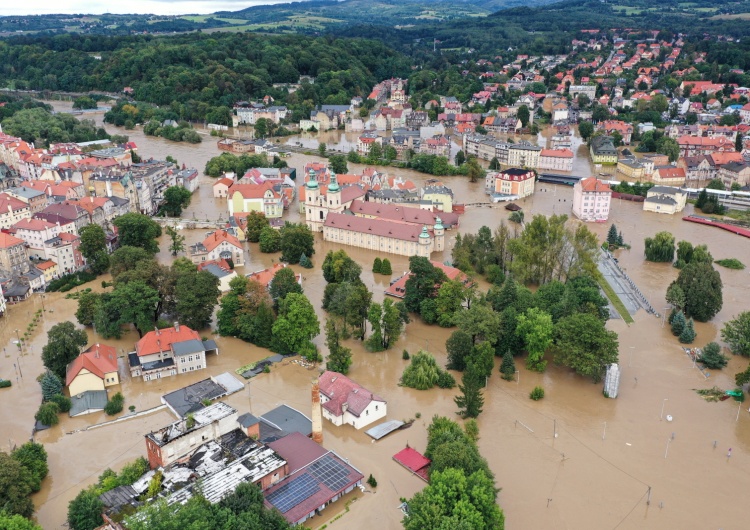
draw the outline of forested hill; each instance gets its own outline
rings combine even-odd
[[[572,36],[583,29],[603,29],[624,28],[666,30],[674,33],[724,35],[738,38],[750,36],[750,0],[695,0],[691,2],[664,0],[657,3],[652,0],[569,0],[537,7],[517,7],[498,11],[486,17],[447,21],[443,23],[397,30],[369,25],[364,25],[341,30],[340,34],[366,36],[381,39],[393,46],[410,53],[420,47],[432,49],[434,40],[438,40],[441,50],[474,50],[477,55],[485,56],[504,52],[510,47],[533,53],[565,53]]]
[[[0,43],[0,85],[26,89],[84,92],[91,90],[121,92],[125,86],[133,87],[136,100],[167,106],[175,101],[189,108],[188,119],[202,119],[211,107],[232,106],[236,101],[272,95],[281,104],[287,103],[300,108],[302,113],[318,103],[348,104],[353,95],[367,95],[375,83],[392,76],[409,76],[410,60],[379,41],[295,35],[273,36],[243,33],[224,33],[209,35],[192,33],[169,37],[92,37],[69,34],[44,38],[24,37]],[[316,83],[289,95],[285,89],[273,89],[273,83],[296,83],[301,75],[316,77]]]

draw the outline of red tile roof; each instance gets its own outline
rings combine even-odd
[[[657,168],[656,171],[658,171],[660,179],[685,179],[685,172],[684,168],[678,167],[668,167],[664,168]]]
[[[22,229],[20,230],[38,231],[45,230],[50,228],[54,228],[56,225],[47,221],[39,219],[22,219],[14,224],[11,229],[17,230]]]
[[[611,189],[606,183],[595,178],[587,178],[580,181],[581,187],[583,191],[588,192],[610,192],[611,194]]]
[[[242,245],[236,237],[223,230],[216,230],[203,241],[202,243],[208,252],[210,252],[215,248],[225,241],[238,248],[242,249]]]
[[[235,193],[240,193],[243,198],[248,199],[253,199],[251,198],[259,199],[264,198],[269,190],[274,198],[278,198],[279,194],[275,191],[272,182],[265,182],[261,184],[233,184],[228,190],[228,194],[230,197]]]
[[[542,149],[540,156],[546,157],[565,158],[573,158],[574,155],[572,151],[568,149],[552,150],[554,149]]]
[[[376,401],[386,403],[384,399],[376,395],[340,373],[330,371],[326,371],[319,378],[319,382],[320,392],[330,400],[321,406],[336,416],[341,416],[343,413],[343,406],[347,405],[347,411],[358,417],[367,407],[372,401]]]
[[[315,461],[328,452],[324,447],[312,441],[302,433],[298,432],[294,432],[287,435],[278,440],[269,443],[268,446],[279,454],[288,464],[288,474],[291,474]]]
[[[287,266],[285,263],[275,263],[272,267],[246,275],[246,279],[256,281],[267,288],[275,276],[279,271]],[[297,281],[301,283],[302,276],[301,274],[296,274]]]
[[[24,240],[3,232],[0,232],[0,248],[9,248],[21,244],[25,244]]]
[[[54,261],[50,260],[49,260],[42,262],[35,265],[37,269],[41,270],[43,271],[54,267],[57,265]]]
[[[225,177],[216,181],[213,185],[213,187],[215,187],[220,184],[221,184],[225,185],[229,187],[233,185],[235,181],[229,178]]]
[[[0,193],[0,211],[6,213],[11,209],[11,210],[15,211],[29,208],[29,205],[20,200],[5,193]]]
[[[435,223],[436,217],[440,217],[444,226],[454,226],[458,224],[459,215],[448,212],[441,212],[437,213],[421,209],[400,204],[392,204],[376,203],[367,201],[355,200],[349,208],[353,213],[361,215],[378,217],[378,219],[396,221],[424,226],[432,227]]]
[[[169,351],[173,343],[177,343],[190,340],[200,340],[200,335],[195,331],[184,325],[179,325],[179,332],[173,327],[149,332],[140,339],[136,344],[136,351],[139,357],[149,355],[163,351]]]
[[[94,344],[82,353],[68,365],[66,372],[66,386],[69,386],[82,369],[85,369],[104,380],[105,374],[118,371],[117,362],[116,349],[110,346],[98,344]]]
[[[324,223],[326,227],[338,228],[359,233],[368,233],[400,240],[416,242],[422,231],[422,225],[416,224],[354,216],[341,213],[335,213],[331,212],[327,216]]]

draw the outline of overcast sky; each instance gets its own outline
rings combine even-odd
[[[59,3],[52,0],[27,0],[20,2],[15,2],[11,0],[2,0],[0,10],[0,16],[62,13],[87,14],[118,13],[159,14],[165,15],[172,14],[199,14],[212,13],[218,11],[237,11],[254,5],[284,3],[292,0],[129,0],[118,2],[99,0],[63,0]]]

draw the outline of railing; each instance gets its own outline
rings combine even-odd
[[[632,280],[627,274],[619,265],[612,255],[608,250],[604,250],[604,252],[611,261],[614,266],[622,275],[628,282],[633,291],[637,294],[647,312],[654,315],[658,318],[662,317],[651,305],[644,295],[640,291]]]

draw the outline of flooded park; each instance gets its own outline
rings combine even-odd
[[[734,374],[746,368],[747,359],[731,358],[728,366],[705,377],[691,362],[662,319],[640,310],[630,325],[619,319],[609,320],[608,328],[619,333],[621,381],[618,399],[605,399],[601,386],[551,363],[545,373],[528,372],[519,361],[517,381],[506,382],[495,372],[486,389],[484,410],[478,419],[481,451],[494,471],[508,530],[539,528],[602,529],[747,528],[747,512],[740,494],[750,488],[750,415],[747,402],[706,402],[693,389],[734,387]],[[416,420],[412,427],[375,442],[362,431],[324,422],[324,446],[339,453],[366,476],[373,473],[379,485],[363,493],[356,490],[304,525],[311,527],[378,529],[401,528],[400,498],[409,498],[425,484],[393,461],[392,456],[407,445],[423,452],[430,420],[435,414],[456,418],[455,389],[419,391],[397,385],[406,363],[400,352],[427,349],[444,365],[446,360],[445,341],[453,330],[426,325],[415,318],[395,346],[387,352],[369,353],[358,341],[346,341],[354,355],[349,377],[388,401],[389,419]],[[164,408],[98,428],[89,428],[111,419],[102,412],[74,418],[62,417],[59,425],[34,435],[48,450],[50,471],[34,501],[37,520],[46,529],[64,528],[68,502],[109,467],[116,470],[145,453],[144,435],[174,420]],[[61,293],[49,293],[9,307],[0,324],[0,377],[13,380],[13,388],[1,390],[0,444],[19,445],[30,438],[42,391],[35,379],[42,371],[41,352],[48,330],[59,321],[75,321],[77,302]],[[621,266],[658,312],[664,312],[666,288],[679,272],[670,265],[644,262],[644,238],[665,230],[696,245],[705,243],[715,259],[734,258],[750,264],[749,241],[728,232],[681,221],[682,217],[644,213],[638,203],[613,201],[610,218],[633,248],[616,252]],[[233,338],[219,337],[207,329],[200,332],[216,340],[221,354],[207,358],[207,370],[147,382],[131,379],[124,358],[120,358],[121,392],[137,412],[159,407],[162,394],[267,357],[270,352]],[[284,403],[310,415],[310,381],[317,372],[287,360],[247,382],[244,390],[225,399],[241,412],[262,413]],[[723,323],[749,307],[750,272],[718,267],[724,286],[724,308],[710,323],[696,323],[696,347],[717,340]],[[197,146],[144,136],[140,130],[115,130],[136,141],[141,158],[169,156],[202,172],[207,160],[220,153],[210,136]],[[570,214],[573,188],[538,184],[535,195],[519,201],[528,218],[533,214]],[[293,268],[304,275],[303,288],[324,324],[326,315],[320,306],[325,283],[320,266],[327,251],[342,248],[317,236],[313,269]],[[214,220],[228,218],[223,200],[212,198],[212,178],[204,177],[183,217]],[[469,206],[461,219],[460,233],[474,233],[483,225],[493,228],[508,215],[502,205]],[[343,246],[363,267],[363,280],[380,302],[390,279],[369,271],[377,252]],[[464,176],[443,178],[460,204],[486,203],[482,182],[470,183]],[[280,255],[259,253],[257,244],[246,243],[245,274],[271,266]],[[113,345],[121,356],[132,350],[139,336],[131,330],[119,340],[103,339],[87,328],[90,341]],[[17,330],[26,328],[36,310],[44,308],[43,319],[21,351],[16,343]],[[330,146],[344,151],[357,133],[332,132],[318,135]],[[584,146],[578,143],[574,174],[591,174]],[[386,173],[412,179],[418,186],[430,177],[407,170],[385,168]],[[408,269],[408,257],[389,255],[396,278]],[[317,157],[293,154],[286,161],[298,170]],[[530,401],[528,394],[536,384],[545,388],[545,400]],[[188,245],[202,239],[205,230],[183,231]],[[603,241],[610,224],[588,225]],[[442,261],[450,259],[450,245],[431,259]],[[288,221],[300,220],[296,204],[285,214]],[[163,236],[159,260],[171,262]],[[101,280],[85,286],[101,291]],[[349,164],[351,174],[366,166]],[[290,138],[281,141],[306,142],[310,139]],[[315,342],[323,346],[323,334]]]

